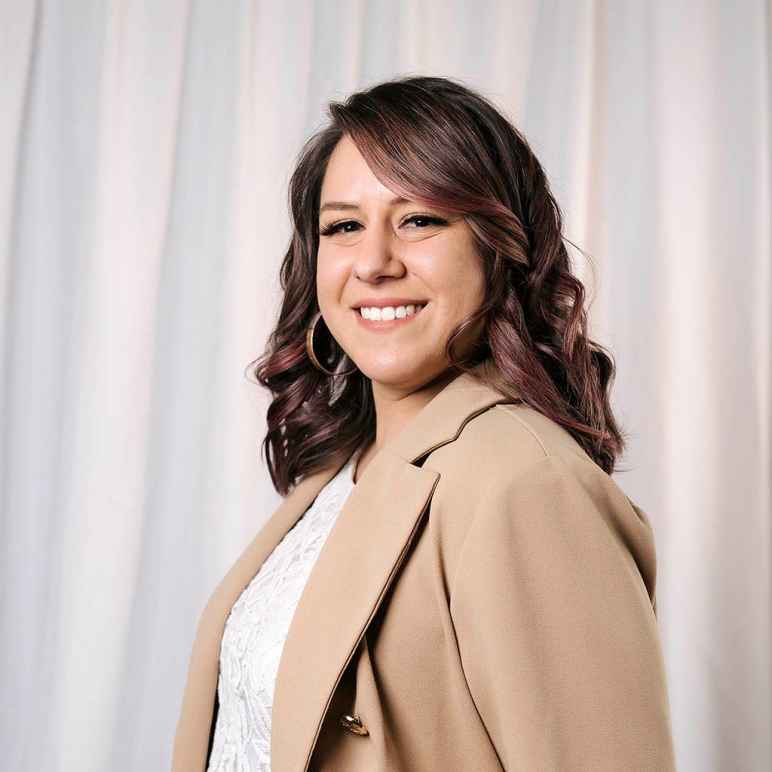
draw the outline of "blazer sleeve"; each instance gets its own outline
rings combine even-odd
[[[524,770],[669,772],[675,768],[668,695],[654,603],[655,557],[653,534],[644,513],[634,506],[607,474],[589,460],[545,456],[505,485],[482,493],[464,542],[451,586],[450,605],[463,670],[473,700],[505,770]]]

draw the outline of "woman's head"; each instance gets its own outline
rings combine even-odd
[[[446,372],[451,364],[444,345],[457,326],[479,309],[485,297],[485,276],[470,227],[462,215],[399,196],[376,177],[349,134],[342,135],[328,161],[321,190],[319,223],[320,237],[316,261],[316,286],[318,303],[326,327],[360,372],[371,380],[410,393]],[[479,337],[482,325],[478,323],[465,338],[464,350],[468,350]]]
[[[458,82],[438,77],[408,77],[385,82],[329,105],[330,122],[306,142],[291,179],[289,195],[294,232],[279,273],[284,294],[277,324],[254,370],[258,381],[273,392],[264,447],[274,485],[284,494],[300,477],[344,458],[374,438],[375,418],[371,380],[405,391],[416,390],[442,374],[468,370],[483,359],[492,359],[490,385],[546,414],[569,430],[595,461],[610,474],[624,443],[610,409],[607,392],[614,375],[613,359],[587,337],[583,285],[573,274],[563,237],[561,215],[541,166],[522,135],[487,99]],[[306,330],[319,310],[332,353],[327,368],[346,375],[329,376],[315,367],[305,348]],[[416,315],[393,322],[362,319],[360,308],[402,303],[425,305]]]

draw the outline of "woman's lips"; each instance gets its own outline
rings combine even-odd
[[[360,324],[366,329],[375,332],[386,332],[409,324],[418,317],[424,313],[428,305],[428,302],[413,314],[400,318],[395,318],[392,320],[378,320],[366,319],[362,317],[360,309],[356,308],[352,310]]]

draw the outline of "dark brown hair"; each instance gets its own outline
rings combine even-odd
[[[487,382],[501,393],[518,399],[563,426],[603,470],[610,474],[625,442],[612,413],[608,393],[616,371],[612,355],[588,338],[584,286],[572,273],[562,231],[562,215],[541,166],[522,134],[483,96],[457,81],[441,77],[403,77],[384,82],[328,105],[329,123],[304,143],[289,184],[289,203],[294,230],[279,273],[283,296],[277,322],[263,354],[250,364],[259,383],[272,393],[263,448],[273,485],[284,496],[301,477],[343,460],[375,439],[375,413],[370,380],[361,372],[330,377],[314,367],[305,350],[305,332],[318,308],[315,283],[321,185],[330,155],[344,133],[352,139],[377,178],[398,195],[463,216],[472,231],[486,278],[486,301],[447,339],[446,354],[457,372],[466,371],[483,359],[492,359]],[[483,316],[486,322],[478,346],[462,360],[456,360],[451,349],[463,331]],[[349,370],[353,362],[336,346],[337,358],[328,369]]]

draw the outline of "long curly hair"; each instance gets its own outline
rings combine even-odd
[[[306,331],[318,309],[315,285],[319,229],[320,190],[329,158],[344,133],[351,138],[377,178],[398,195],[463,216],[470,227],[484,269],[486,292],[484,303],[455,329],[446,343],[446,354],[454,370],[465,373],[484,358],[492,360],[484,379],[498,391],[528,405],[563,426],[608,475],[626,444],[610,408],[609,391],[616,371],[612,354],[588,337],[584,286],[572,271],[562,232],[562,215],[541,166],[523,135],[483,96],[458,81],[440,77],[419,76],[392,79],[328,104],[329,122],[304,143],[290,181],[288,196],[294,230],[280,269],[282,298],[278,319],[262,355],[249,364],[258,382],[272,393],[262,448],[275,489],[284,496],[304,476],[343,460],[375,438],[375,410],[370,380],[357,369],[346,376],[352,360],[331,340],[333,377],[313,367],[305,347]],[[484,316],[485,322],[478,346],[463,359],[456,359],[452,348],[464,330]]]

